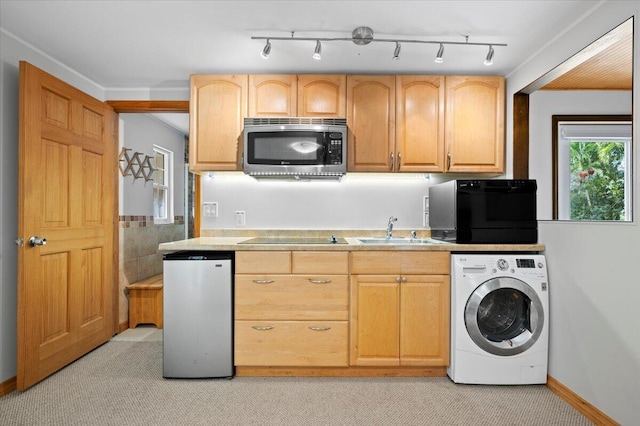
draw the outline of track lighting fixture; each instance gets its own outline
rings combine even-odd
[[[320,60],[321,58],[321,49],[322,49],[320,40],[317,40],[317,41],[314,53],[312,57],[316,60]]]
[[[440,43],[440,47],[439,48],[435,59],[435,63],[443,63],[443,59],[444,47],[442,43]]]
[[[489,51],[483,64],[489,66],[493,64],[493,62],[494,50],[492,45],[489,45]]]
[[[352,31],[351,37],[318,38],[300,37],[295,37],[293,32],[291,32],[291,37],[273,37],[255,36],[250,38],[257,40],[266,40],[266,44],[263,49],[262,54],[265,58],[269,56],[271,48],[271,40],[284,41],[316,41],[316,45],[313,57],[315,59],[321,59],[321,41],[350,41],[359,46],[364,46],[374,42],[380,42],[395,43],[395,48],[393,56],[393,60],[398,60],[401,48],[401,43],[432,44],[438,44],[439,48],[436,56],[435,63],[443,63],[444,45],[486,46],[490,48],[485,60],[485,65],[489,65],[493,64],[494,46],[507,46],[506,44],[496,43],[470,43],[467,35],[464,42],[443,41],[410,39],[375,39],[373,36],[373,30],[368,27],[359,27]]]
[[[394,60],[398,60],[400,59],[399,57],[401,49],[401,44],[398,42],[396,42],[396,46],[394,51],[393,58]]]
[[[271,49],[271,44],[269,39],[268,38],[261,54],[263,58],[267,59],[269,56]]]

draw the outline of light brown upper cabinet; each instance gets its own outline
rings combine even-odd
[[[191,75],[190,123],[190,148],[189,155],[190,169],[195,172],[212,171],[233,171],[241,169],[240,160],[242,143],[241,138],[244,123],[244,119],[247,115],[248,75]]]
[[[394,170],[395,159],[394,155],[395,147],[395,117],[396,91],[395,76],[379,75],[348,75],[347,81],[348,167],[348,171],[366,171],[385,172]]]
[[[297,79],[295,74],[284,74],[280,75],[249,75],[249,117],[287,117],[296,115],[297,107]]]
[[[269,75],[191,75],[190,130],[190,167],[193,172],[241,170],[243,119],[247,117],[347,117],[348,131],[348,172],[420,172],[503,173],[505,146],[505,83],[502,76],[365,75],[275,74]]]
[[[312,74],[297,75],[298,88],[297,108],[298,116],[305,117],[333,117],[344,118],[346,115],[346,75],[340,75],[324,74],[322,75]]]
[[[499,76],[446,76],[446,109],[445,113],[447,165],[445,172],[473,172],[502,173],[504,169],[505,131],[504,125],[505,113],[505,85],[504,78]]]
[[[301,75],[287,74],[279,75],[249,75],[249,117],[291,117],[295,116],[304,117],[346,117],[346,75],[323,75],[307,74]]]
[[[398,75],[400,76],[348,76],[348,94],[347,98],[349,134],[348,171],[399,172],[444,172],[444,92],[445,88],[443,76]]]
[[[444,172],[445,126],[444,114],[445,82],[444,76],[400,75],[396,77],[396,116],[395,171],[406,172]]]

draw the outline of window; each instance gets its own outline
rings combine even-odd
[[[556,120],[554,115],[554,145],[556,179],[554,179],[556,199],[556,218],[562,220],[589,221],[631,221],[632,174],[631,169],[632,160],[631,145],[631,122],[611,120],[594,121],[580,120]]]
[[[155,167],[153,189],[153,201],[154,223],[159,224],[169,224],[173,222],[173,153],[170,151],[155,145],[154,144]]]

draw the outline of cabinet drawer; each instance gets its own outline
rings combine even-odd
[[[235,255],[235,273],[263,273],[286,274],[291,272],[291,252],[287,251],[237,251]]]
[[[351,270],[352,274],[419,274],[428,275],[433,274],[448,275],[450,270],[450,252],[418,252],[396,251],[377,251],[373,252],[357,251],[351,253]]]
[[[292,273],[299,274],[348,274],[348,252],[330,252],[308,251],[294,251],[292,254]]]
[[[314,319],[337,320],[348,320],[348,275],[235,275],[235,319],[268,319],[272,320],[283,319],[301,320]]]
[[[308,321],[235,321],[235,348],[234,353],[236,366],[348,366],[348,327],[346,321],[324,321],[320,322]]]

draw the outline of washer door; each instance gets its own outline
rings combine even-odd
[[[524,352],[536,342],[542,332],[544,324],[544,316],[540,299],[534,290],[523,281],[508,277],[500,277],[486,281],[476,288],[467,301],[464,315],[466,328],[472,340],[481,348],[491,354],[503,356],[515,355]]]

